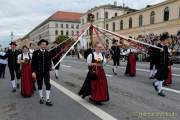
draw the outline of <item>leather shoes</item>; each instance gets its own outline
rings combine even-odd
[[[12,91],[13,93],[16,92],[16,88],[13,88]]]
[[[153,83],[153,86],[156,91],[158,91],[158,87],[154,84],[156,83]]]
[[[53,103],[49,100],[47,100],[46,103],[47,106],[53,106]]]
[[[44,98],[41,98],[39,102],[41,104],[45,103],[44,102]]]
[[[165,97],[166,95],[161,91],[161,92],[157,94],[160,96]]]
[[[20,86],[21,85],[17,84],[17,88],[20,88]]]

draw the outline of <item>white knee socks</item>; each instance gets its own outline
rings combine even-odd
[[[162,90],[163,82],[165,81],[156,81],[155,83],[155,87],[156,85],[158,88],[158,92],[159,94]]]
[[[49,100],[50,96],[50,90],[46,90],[46,100]]]
[[[55,74],[58,78],[59,74],[58,76],[58,70],[55,70]]]
[[[43,98],[43,91],[41,90],[39,90],[39,94],[40,98]]]
[[[16,80],[12,80],[11,83],[13,88],[16,88]]]
[[[159,93],[162,91],[163,81],[159,81],[158,90]]]
[[[149,77],[152,77],[153,75],[153,70],[150,70],[150,74]]]
[[[153,71],[153,75],[154,77],[157,72],[157,69],[154,69]]]
[[[50,99],[50,90],[46,90],[46,100]],[[43,94],[43,90],[39,90],[39,94],[40,98],[44,97]]]
[[[117,73],[117,67],[115,66],[113,67],[114,73]]]

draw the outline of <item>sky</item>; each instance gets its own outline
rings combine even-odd
[[[158,3],[163,1],[165,0],[4,0],[0,0],[0,44],[4,46],[5,47],[7,47],[11,39],[10,35],[12,31],[14,34],[14,39],[16,39],[25,35],[38,25],[55,12],[59,10],[64,11],[76,12],[80,12],[82,13],[93,7],[105,4],[112,4],[116,1],[117,1],[118,5],[122,5],[124,1],[126,6],[136,9],[141,9],[145,7],[147,6],[145,5],[150,5]]]

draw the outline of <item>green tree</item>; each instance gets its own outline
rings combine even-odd
[[[70,38],[68,36],[60,35],[56,38],[56,42],[59,43],[61,43]],[[67,40],[70,41],[72,40]]]

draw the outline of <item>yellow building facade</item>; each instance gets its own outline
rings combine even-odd
[[[95,15],[95,20],[94,24],[100,27],[117,33],[126,36],[131,36],[135,38],[139,36],[139,35],[143,35],[145,36],[151,34],[159,35],[163,33],[163,32],[167,32],[172,35],[177,35],[177,33],[180,29],[180,0],[166,0],[166,1],[159,3],[155,5],[148,5],[147,7],[140,10],[134,10],[128,11],[128,9],[118,9],[112,7],[110,12],[108,13],[112,16],[109,18],[105,18],[99,22],[96,17],[97,12],[101,10],[100,9],[104,10],[102,7],[94,9],[93,9],[92,13],[91,11],[85,12],[88,13],[90,12]],[[87,25],[87,21],[82,23],[82,19],[84,19],[88,16],[84,16],[87,14],[84,14],[81,18],[81,29],[84,29]],[[97,36],[94,35],[94,40],[97,41]],[[117,38],[108,34],[107,35],[112,38]],[[110,47],[111,45],[112,41],[108,41]],[[101,36],[107,41],[107,38],[100,35]],[[116,16],[115,17],[115,13],[120,13]],[[99,13],[103,15],[104,15],[104,12]],[[86,38],[89,39],[89,37]]]

